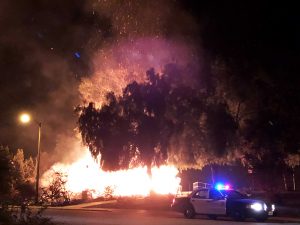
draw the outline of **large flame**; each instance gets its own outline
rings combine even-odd
[[[165,65],[171,63],[175,63],[183,67],[192,65],[198,70],[198,57],[195,53],[193,47],[181,41],[167,40],[157,36],[153,37],[146,37],[135,39],[122,39],[113,44],[109,44],[94,55],[94,68],[95,72],[93,76],[82,78],[81,82],[79,86],[79,91],[83,105],[92,101],[97,108],[101,108],[106,102],[106,97],[107,93],[112,92],[119,97],[126,85],[134,81],[139,82],[145,81],[147,69],[154,68],[156,72],[161,74]],[[150,177],[145,166],[140,166],[135,168],[113,172],[106,172],[100,169],[99,163],[95,161],[88,151],[76,161],[70,164],[56,163],[51,169],[46,172],[42,178],[42,186],[48,186],[54,171],[57,171],[67,175],[66,189],[78,195],[85,190],[93,191],[95,197],[104,195],[108,187],[112,189],[115,196],[146,196],[153,192],[160,194],[175,194],[178,190],[180,186],[180,178],[177,177],[178,171],[173,165],[166,165],[151,168],[152,176]]]
[[[152,192],[159,194],[176,194],[180,186],[180,178],[177,176],[178,172],[177,167],[165,165],[151,168],[152,176],[150,177],[147,172],[147,168],[142,166],[126,170],[121,170],[113,172],[106,172],[102,170],[96,160],[94,160],[88,150],[87,150],[85,154],[76,162],[69,164],[56,163],[42,176],[42,186],[46,187],[50,184],[53,171],[62,173],[66,175],[66,189],[75,194],[80,194],[84,191],[89,191],[93,194],[93,198],[105,195],[108,187],[111,189],[114,196],[147,196]]]

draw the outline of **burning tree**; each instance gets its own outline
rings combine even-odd
[[[201,168],[208,163],[228,161],[226,156],[232,153],[237,127],[233,117],[229,113],[227,105],[221,99],[217,99],[201,86],[198,75],[191,72],[190,68],[180,68],[176,65],[168,64],[162,74],[158,74],[152,69],[146,72],[147,80],[143,83],[133,82],[127,85],[121,96],[117,96],[113,93],[107,93],[107,103],[100,108],[96,108],[94,104],[77,108],[80,112],[78,123],[83,141],[89,148],[93,156],[101,155],[101,162],[104,169],[113,170],[132,167],[137,163],[146,165],[150,173],[151,166],[171,162],[182,168]]]

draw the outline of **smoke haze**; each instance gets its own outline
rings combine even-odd
[[[3,109],[0,113],[0,143],[8,146],[13,150],[23,147],[26,155],[36,155],[37,127],[33,124],[26,126],[19,125],[16,118],[19,112],[24,111],[30,112],[35,119],[42,122],[42,167],[45,169],[59,159],[71,160],[71,152],[75,150],[73,144],[78,142],[75,129],[77,117],[73,111],[75,106],[85,102],[94,101],[101,106],[103,102],[103,96],[108,91],[119,93],[126,84],[134,80],[143,81],[146,69],[153,67],[159,72],[166,63],[174,62],[184,64],[188,62],[197,63],[200,59],[196,52],[200,44],[193,41],[192,35],[199,32],[198,26],[190,15],[181,9],[176,1],[85,1],[81,0],[71,1],[43,1],[27,0],[22,2],[5,0],[0,3],[1,16],[0,23],[0,66],[1,70],[0,83],[1,94],[0,103]]]

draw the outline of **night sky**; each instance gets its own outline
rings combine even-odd
[[[94,55],[104,49],[108,49],[123,40],[133,41],[141,37],[159,37],[165,40],[174,39],[187,43],[195,49],[201,57],[202,69],[203,76],[211,76],[206,65],[216,56],[222,57],[235,70],[239,70],[245,80],[251,75],[251,71],[260,69],[269,73],[279,82],[287,83],[295,89],[299,88],[299,71],[298,67],[300,31],[299,32],[300,17],[294,4],[286,2],[276,3],[272,1],[211,1],[100,1],[67,0],[63,1],[31,0],[20,1],[2,0],[0,4],[0,126],[0,144],[7,146],[14,151],[18,148],[23,148],[27,154],[35,155],[37,142],[37,127],[33,124],[26,126],[20,125],[17,120],[18,114],[23,111],[28,111],[43,124],[42,151],[53,152],[58,141],[62,137],[74,135],[77,117],[74,111],[74,107],[83,102],[78,87],[84,78],[93,76],[95,72]]]

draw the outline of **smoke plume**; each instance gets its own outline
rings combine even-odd
[[[0,139],[1,144],[7,145],[12,149],[23,148],[26,155],[36,155],[37,137],[37,127],[34,123],[26,127],[17,124],[16,117],[19,112],[24,111],[30,112],[35,120],[42,122],[42,167],[45,169],[55,162],[72,156],[74,149],[73,143],[78,141],[75,130],[77,117],[73,111],[75,106],[92,101],[101,106],[106,92],[112,91],[119,95],[126,84],[134,80],[140,82],[145,79],[145,71],[153,67],[159,72],[165,64],[175,62],[183,65],[189,63],[197,63],[200,59],[196,53],[199,49],[199,44],[192,39],[193,34],[199,32],[198,26],[187,12],[181,10],[179,4],[175,1],[170,0],[162,1],[140,1],[134,0],[126,1],[84,0],[51,1],[43,0],[39,1],[27,0],[22,2],[5,0],[0,3],[1,16],[0,23],[0,57],[1,77],[0,88],[2,92],[0,102],[5,108],[0,114],[1,118]]]

